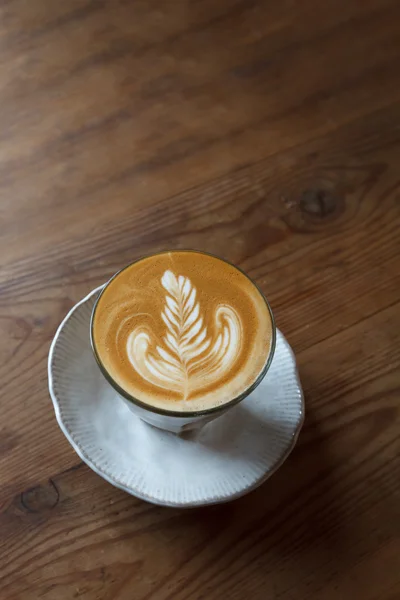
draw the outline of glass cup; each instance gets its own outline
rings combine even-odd
[[[269,354],[264,366],[254,382],[233,399],[221,405],[201,410],[193,410],[177,411],[165,409],[144,402],[134,397],[127,392],[118,384],[105,367],[96,348],[93,332],[95,314],[98,303],[107,286],[117,278],[124,271],[140,261],[160,253],[144,256],[128,265],[116,273],[104,286],[93,307],[90,324],[90,337],[92,349],[96,360],[103,375],[134,414],[149,424],[161,429],[176,433],[198,428],[220,416],[225,413],[252,393],[261,382],[267,373],[273,359],[276,342],[276,328],[274,318],[269,304],[262,291],[246,273],[230,262],[208,253],[191,250],[180,250],[176,252],[194,252],[217,258],[235,268],[248,278],[258,291],[265,303],[270,316],[272,333]]]

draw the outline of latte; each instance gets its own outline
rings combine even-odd
[[[96,304],[92,321],[92,334],[93,346],[99,363],[113,381],[127,394],[144,404],[170,411],[201,411],[222,405],[238,397],[254,384],[266,367],[273,345],[273,325],[270,310],[262,294],[246,275],[230,264],[213,256],[193,251],[175,251],[156,254],[142,259],[120,271],[105,287]]]

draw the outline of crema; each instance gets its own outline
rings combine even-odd
[[[108,374],[126,394],[150,406],[176,411],[200,411],[227,403],[241,395],[253,385],[266,367],[271,352],[273,333],[272,315],[264,296],[244,273],[232,265],[216,257],[193,251],[174,251],[156,254],[142,259],[128,266],[112,278],[99,297],[93,316],[92,333],[94,347],[98,359]]]

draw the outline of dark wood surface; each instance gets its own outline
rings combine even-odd
[[[221,600],[395,600],[400,598],[400,472],[399,468],[400,310],[400,2],[381,0],[136,0],[1,0],[0,9],[0,599],[4,600]],[[151,506],[110,486],[80,461],[57,426],[47,388],[46,358],[55,328],[72,305],[126,263],[155,249],[185,247],[204,249],[232,260],[257,280],[271,302],[278,323],[296,352],[306,397],[307,420],[297,447],[283,467],[257,491],[232,503],[206,509],[182,511]]]

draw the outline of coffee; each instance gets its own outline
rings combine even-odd
[[[119,272],[104,289],[95,308],[92,325],[93,344],[100,364],[123,391],[143,403],[158,408],[175,411],[201,411],[227,403],[245,392],[259,377],[267,363],[272,348],[273,328],[271,313],[263,296],[250,279],[235,267],[216,257],[193,251],[175,251],[156,254],[140,260]]]

